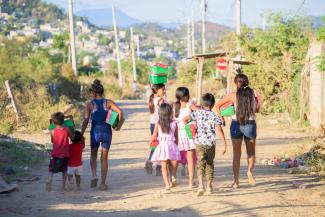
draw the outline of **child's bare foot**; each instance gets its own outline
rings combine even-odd
[[[98,178],[94,178],[96,179],[92,179],[90,185],[91,188],[93,188],[97,187]]]
[[[51,190],[52,192],[52,183],[50,182],[46,182],[46,191],[50,192]]]
[[[249,170],[247,173],[248,181],[251,186],[255,186],[256,185],[256,181],[253,175]]]
[[[152,162],[149,160],[147,160],[145,164],[145,169],[146,173],[150,175],[150,173],[151,175],[153,171]]]
[[[105,184],[101,184],[99,189],[102,191],[106,191],[108,188],[109,187]]]

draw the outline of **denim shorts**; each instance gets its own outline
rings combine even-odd
[[[111,144],[112,140],[112,131],[111,127],[105,126],[99,126],[94,129],[92,129],[90,133],[91,139],[91,148],[93,149],[97,149],[101,145],[103,148],[110,149]]]
[[[240,139],[244,138],[246,140],[252,140],[256,139],[257,133],[256,121],[254,120],[249,120],[247,124],[241,125],[240,125],[238,121],[234,120],[232,120],[230,128],[230,131],[231,139]]]

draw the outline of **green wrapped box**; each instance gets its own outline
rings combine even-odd
[[[106,119],[106,123],[110,125],[114,128],[118,125],[118,119],[119,121],[118,115],[119,117],[118,113],[110,109],[107,115]]]
[[[74,121],[70,118],[66,118],[64,121],[64,126],[68,127],[71,133],[74,133],[75,131],[75,126]],[[54,129],[55,128],[55,124],[51,122],[53,121],[51,120],[50,119],[50,124],[49,129],[50,131]]]
[[[120,123],[119,120],[119,116],[117,112],[111,109],[110,109],[107,115],[106,120],[105,122],[110,125],[114,128],[118,127],[116,128],[120,129],[121,128],[125,120],[124,118],[123,118]]]
[[[167,75],[162,76],[156,75],[150,75],[150,80],[152,84],[166,84],[168,80],[168,79]]]
[[[221,116],[226,117],[227,117],[231,116],[235,114],[235,109],[233,105],[232,105],[230,106],[229,106],[223,109],[221,109]]]
[[[156,64],[150,68],[150,70],[151,74],[158,75],[168,75],[168,66],[163,64]]]
[[[185,129],[188,139],[194,139],[196,135],[196,123],[192,121],[188,122],[185,126]]]

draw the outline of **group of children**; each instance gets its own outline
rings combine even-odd
[[[80,131],[71,132],[70,128],[64,126],[64,121],[65,117],[62,112],[57,112],[52,115],[52,123],[56,126],[51,132],[51,139],[53,146],[53,148],[51,152],[50,161],[48,169],[49,174],[48,179],[46,183],[46,190],[51,192],[52,188],[52,179],[54,173],[62,173],[62,190],[65,190],[68,182],[68,189],[73,191],[74,187],[74,177],[76,182],[76,189],[80,189],[81,178],[80,176],[82,172],[82,153],[84,146],[85,148],[84,138]],[[72,140],[71,144],[69,140]]]
[[[152,136],[150,143],[150,151],[149,158],[146,162],[145,167],[147,173],[152,173],[152,166],[157,165],[155,174],[159,175],[161,170],[162,175],[165,186],[164,193],[171,193],[171,188],[176,187],[177,183],[176,173],[179,161],[183,165],[188,164],[189,188],[193,190],[195,186],[194,178],[195,174],[195,166],[197,163],[198,173],[198,184],[197,195],[201,196],[205,193],[213,193],[212,183],[214,175],[214,167],[215,149],[217,136],[220,138],[224,148],[222,153],[225,154],[227,145],[223,131],[221,127],[222,123],[220,119],[212,110],[215,103],[215,99],[213,95],[209,93],[204,94],[202,98],[202,105],[196,105],[194,101],[190,102],[190,97],[188,88],[184,87],[177,88],[176,93],[177,102],[173,103],[168,103],[165,99],[165,85],[161,84],[152,85],[152,94],[149,99],[149,108],[151,116],[150,128]],[[186,124],[191,121],[196,123],[196,134],[194,139],[189,139],[185,129]],[[206,176],[206,184],[204,184],[203,177]]]

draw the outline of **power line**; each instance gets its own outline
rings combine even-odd
[[[302,2],[296,12],[294,16],[298,16],[297,15],[300,11],[306,2],[306,0],[302,0]]]

